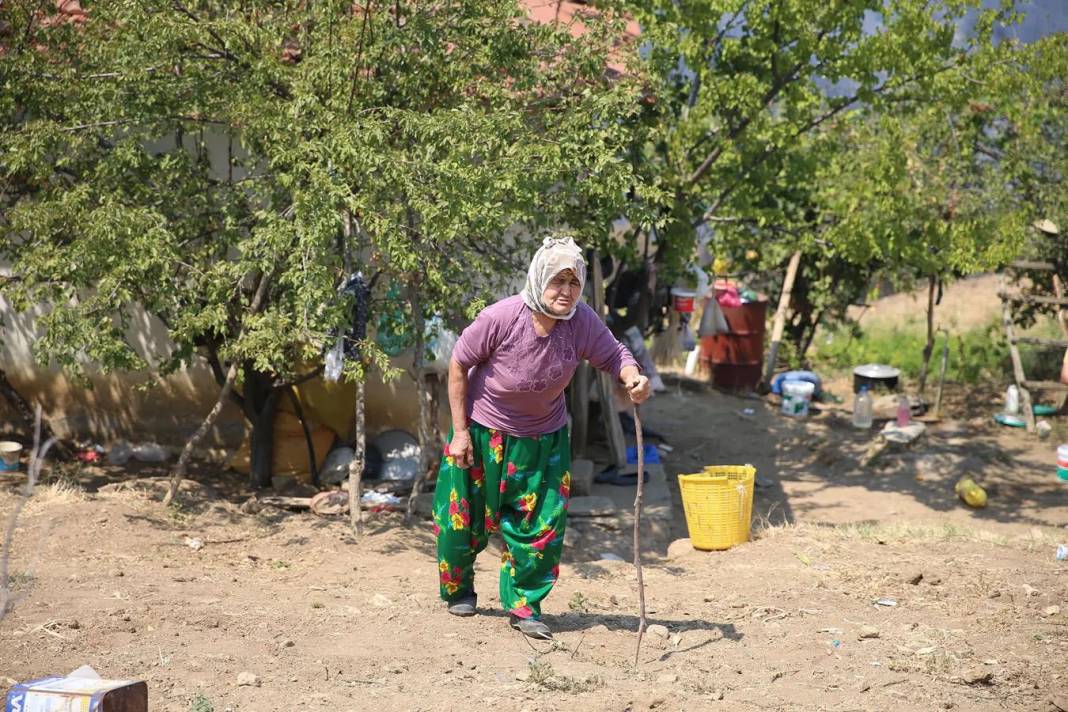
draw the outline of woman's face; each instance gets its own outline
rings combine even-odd
[[[554,315],[563,316],[568,314],[576,304],[580,296],[581,285],[579,280],[572,270],[568,269],[559,273],[550,280],[542,296],[543,302]]]

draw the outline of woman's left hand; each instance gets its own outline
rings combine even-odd
[[[625,384],[629,397],[634,404],[640,404],[646,401],[650,397],[651,393],[650,381],[646,376],[638,375],[632,378]]]

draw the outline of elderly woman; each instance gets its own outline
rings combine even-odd
[[[570,450],[564,392],[581,358],[622,381],[635,404],[649,398],[649,383],[626,348],[615,339],[594,310],[580,300],[587,273],[581,251],[571,238],[549,237],[535,254],[522,293],[504,299],[484,309],[456,342],[450,363],[449,394],[453,425],[437,481],[434,508],[441,595],[452,615],[475,615],[474,562],[494,532],[501,532],[504,543],[499,579],[500,604],[509,612],[511,625],[532,638],[551,638],[551,631],[540,619],[540,605],[558,578],[570,485]]]

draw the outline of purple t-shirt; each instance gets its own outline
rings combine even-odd
[[[581,302],[571,320],[559,320],[547,336],[539,337],[535,331],[531,311],[518,294],[489,305],[462,333],[453,349],[452,358],[469,371],[467,414],[474,422],[518,436],[526,437],[552,433],[567,424],[564,391],[576,369],[580,359],[586,359],[595,367],[605,371],[615,378],[625,365],[638,366],[628,349],[617,341],[592,308]]]

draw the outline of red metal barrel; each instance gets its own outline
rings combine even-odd
[[[763,297],[736,307],[720,307],[730,329],[729,333],[701,337],[701,361],[703,367],[710,369],[713,383],[728,390],[751,391],[756,388],[762,378],[766,324],[767,300]]]

